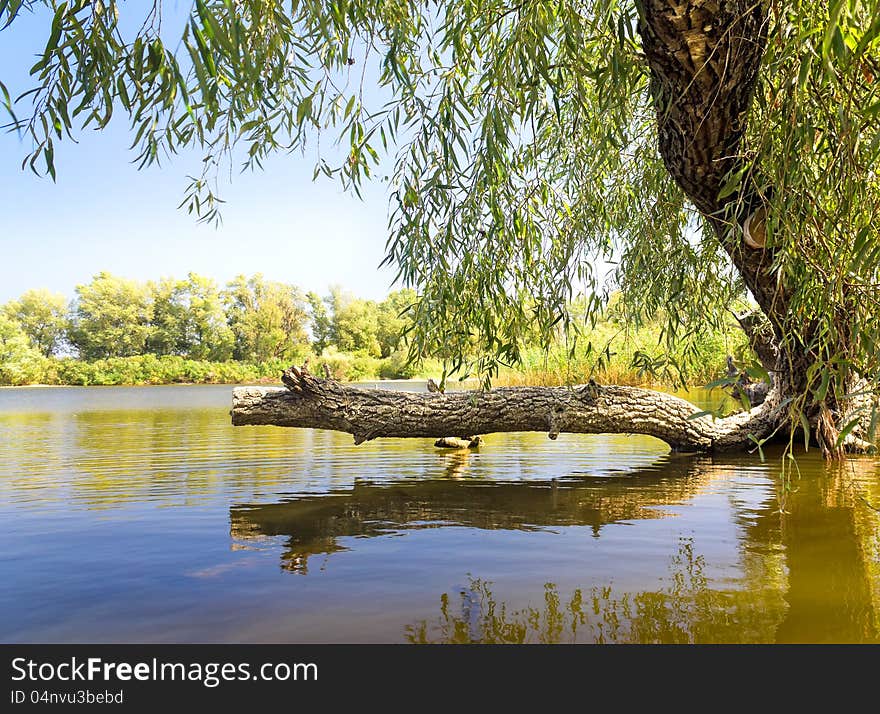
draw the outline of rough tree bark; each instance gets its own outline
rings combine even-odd
[[[770,398],[754,410],[719,420],[706,416],[695,417],[700,408],[675,396],[642,388],[590,384],[573,387],[518,387],[446,393],[413,393],[352,387],[311,375],[295,367],[284,372],[285,388],[238,387],[233,390],[232,424],[322,428],[353,434],[356,445],[379,437],[446,437],[456,435],[527,431],[546,432],[552,440],[560,433],[619,433],[651,435],[666,442],[673,450],[700,452],[735,450],[754,446],[753,436],[773,428],[777,402]]]
[[[780,346],[788,312],[789,290],[773,273],[774,251],[761,239],[769,189],[759,186],[749,171],[738,190],[721,200],[718,196],[730,176],[743,166],[743,138],[768,35],[769,11],[762,0],[636,0],[641,38],[651,77],[651,89],[657,120],[659,151],[672,177],[713,228],[763,314],[737,318],[774,381],[764,402],[749,412],[714,421],[710,417],[692,418],[699,408],[676,397],[642,389],[590,385],[574,388],[508,388],[482,393],[410,394],[350,388],[289,369],[284,376],[289,389],[239,388],[234,391],[233,423],[329,428],[353,433],[356,443],[381,436],[442,437],[503,431],[546,431],[552,439],[561,431],[587,433],[641,433],[658,437],[677,450],[712,451],[748,448],[773,434],[783,434],[789,428],[785,403],[805,390],[809,354],[785,352]],[[834,444],[845,409],[814,404],[810,426],[827,456],[842,453]],[[867,446],[854,432],[847,441],[856,449]]]
[[[765,4],[759,0],[638,0],[640,33],[651,76],[651,90],[657,118],[659,151],[672,177],[714,229],[765,316],[776,331],[781,331],[787,310],[787,293],[770,272],[774,254],[771,248],[750,248],[743,240],[742,224],[764,205],[762,191],[747,173],[739,190],[718,199],[729,177],[742,167],[742,142],[767,40],[769,18]]]
[[[806,394],[808,387],[807,371],[817,358],[809,348],[786,348],[784,339],[790,300],[790,288],[774,271],[775,256],[772,246],[765,245],[765,228],[771,187],[758,185],[759,166],[746,170],[738,190],[719,198],[729,177],[747,168],[743,139],[767,39],[770,21],[767,3],[760,0],[636,0],[640,16],[639,29],[651,76],[651,90],[657,118],[659,151],[672,177],[711,225],[757,303],[772,332],[760,331],[756,314],[740,322],[764,366],[771,373],[779,402]],[[840,429],[851,418],[856,403],[840,403],[830,394],[820,402],[807,404],[807,418],[814,438],[827,458],[841,457],[845,446],[860,452],[869,447],[861,437],[868,436],[867,410],[858,429],[839,444]],[[790,430],[786,413],[778,411],[779,422],[769,431]],[[811,325],[800,326],[800,344],[811,344]],[[854,383],[846,391],[858,392]],[[840,352],[845,352],[848,345],[840,344]]]

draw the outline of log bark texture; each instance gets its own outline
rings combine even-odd
[[[516,387],[446,393],[413,393],[351,387],[295,370],[287,370],[284,379],[286,388],[260,387],[236,387],[233,392],[232,420],[234,425],[266,425],[329,429],[353,434],[356,444],[380,437],[408,437],[439,438],[457,435],[528,431],[545,432],[553,440],[561,433],[608,433],[649,435],[665,441],[673,450],[701,452],[736,450],[755,445],[751,437],[759,439],[769,434],[777,420],[775,411],[778,400],[770,398],[752,411],[720,419],[704,416],[693,418],[700,408],[679,397],[646,389],[622,386],[601,386],[593,383],[576,387]]]

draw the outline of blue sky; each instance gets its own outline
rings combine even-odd
[[[67,141],[56,147],[57,183],[21,170],[20,165],[31,145],[14,134],[0,133],[0,304],[30,288],[45,287],[72,297],[75,286],[102,270],[141,280],[197,272],[224,283],[239,273],[263,273],[267,278],[292,283],[323,294],[331,283],[341,285],[362,297],[379,298],[387,293],[394,272],[389,268],[379,269],[387,236],[387,187],[378,181],[365,187],[362,200],[343,192],[339,184],[326,178],[312,182],[314,155],[278,155],[266,163],[264,172],[233,174],[231,183],[221,185],[221,196],[226,200],[221,227],[201,225],[178,207],[187,184],[186,175],[196,170],[198,156],[184,156],[162,166],[138,171],[133,164],[126,119],[121,113],[106,130],[79,132],[77,144]],[[26,72],[45,42],[47,24],[45,18],[24,16],[0,34],[0,76],[12,92],[29,88]]]

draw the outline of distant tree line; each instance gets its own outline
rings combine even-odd
[[[211,279],[191,272],[186,278],[140,282],[100,272],[89,282],[76,287],[73,301],[46,290],[31,290],[0,307],[0,384],[149,384],[183,382],[223,382],[276,381],[283,367],[310,359],[314,373],[323,374],[326,368],[335,379],[348,380],[426,376],[441,377],[445,368],[437,359],[411,364],[404,340],[413,323],[409,308],[417,300],[414,290],[394,291],[381,301],[361,299],[335,286],[325,295],[304,292],[294,285],[270,281],[260,275],[238,276],[221,288]],[[581,340],[574,345],[561,334],[548,346],[536,334],[512,368],[498,375],[495,384],[561,384],[581,382],[594,375],[619,383],[680,385],[685,378],[692,384],[705,384],[725,373],[725,355],[734,354],[740,362],[750,359],[747,343],[739,330],[711,331],[691,345],[690,362],[702,366],[686,375],[679,370],[680,354],[664,352],[663,316],[643,324],[631,324],[612,299],[602,320],[586,326]],[[570,304],[573,319],[584,311],[577,299]]]
[[[335,287],[326,296],[304,292],[294,285],[267,280],[260,273],[249,277],[240,274],[222,288],[212,279],[190,272],[185,279],[166,278],[142,283],[103,272],[76,288],[73,301],[44,289],[31,290],[0,307],[0,381],[19,382],[9,374],[41,359],[75,357],[86,362],[149,355],[159,357],[174,356],[197,361],[258,363],[302,360],[310,354],[331,358],[343,353],[376,360],[392,358],[401,367],[405,362],[401,337],[410,323],[403,314],[416,297],[412,290],[393,291],[384,301],[363,300]]]

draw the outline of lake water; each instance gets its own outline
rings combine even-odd
[[[664,444],[648,437],[561,435],[554,443],[541,434],[489,435],[477,453],[435,450],[430,440],[379,440],[355,447],[349,435],[319,431],[229,425],[230,386],[0,389],[0,642],[876,642],[880,628],[880,461],[866,457],[828,468],[814,452],[801,456],[789,489],[783,488],[780,453],[708,458],[669,455]],[[708,395],[692,392],[689,398],[703,405]],[[424,389],[411,383],[384,387]]]

